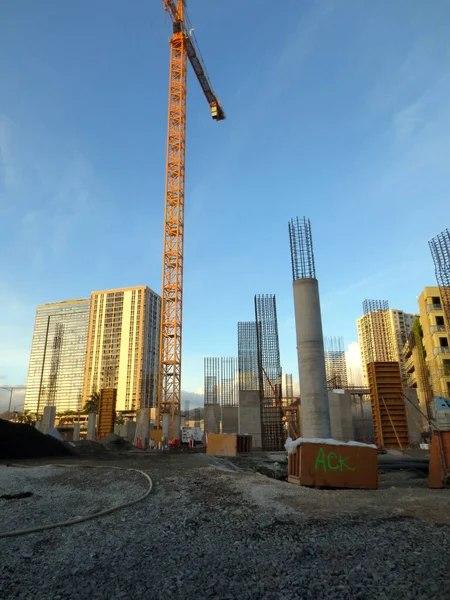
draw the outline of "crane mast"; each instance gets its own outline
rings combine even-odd
[[[163,5],[173,21],[173,33],[170,43],[170,64],[166,178],[163,260],[161,324],[160,337],[160,364],[158,394],[158,426],[162,428],[163,435],[172,438],[176,433],[176,418],[181,412],[181,370],[184,237],[185,166],[186,130],[187,59],[189,59],[211,109],[212,117],[216,120],[223,120],[225,116],[222,108],[213,91],[194,39],[187,27],[184,0],[163,0]]]

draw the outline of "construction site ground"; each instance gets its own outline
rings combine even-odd
[[[389,455],[380,457],[380,489],[376,491],[323,490],[294,486],[281,480],[286,469],[286,453],[245,456],[231,460],[194,453],[148,452],[96,453],[95,446],[82,457],[15,461],[30,468],[0,466],[0,495],[31,491],[29,498],[0,500],[0,532],[28,528],[86,515],[142,495],[149,483],[137,472],[102,469],[80,469],[84,465],[141,469],[153,479],[153,492],[138,504],[80,524],[0,540],[0,597],[44,600],[198,598],[235,599],[393,599],[449,598],[450,490],[428,490],[423,458]],[[67,467],[44,466],[50,464],[71,464]]]

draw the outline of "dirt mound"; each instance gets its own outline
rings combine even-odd
[[[74,454],[73,450],[65,443],[58,440],[51,436],[43,434],[33,427],[25,424],[13,423],[0,419],[0,459],[35,458],[54,456],[65,456]]]
[[[123,438],[113,433],[112,433],[101,442],[108,451],[124,451],[133,450],[136,448],[132,444]]]
[[[107,451],[104,446],[100,443],[95,441],[89,440],[81,440],[74,442],[70,442],[70,444],[74,449],[75,452],[80,456],[86,457],[95,456],[99,456],[107,454]]]

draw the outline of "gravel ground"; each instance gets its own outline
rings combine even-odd
[[[448,599],[450,582],[449,573],[450,530],[449,521],[450,492],[426,489],[426,479],[413,473],[384,474],[379,491],[327,491],[296,487],[249,471],[243,471],[228,461],[200,455],[156,454],[148,457],[115,457],[109,464],[144,469],[154,481],[154,492],[142,503],[88,523],[16,538],[0,539],[0,597],[43,600],[120,599],[180,599],[198,597],[222,599],[352,599],[369,600]],[[2,531],[14,524],[22,527],[25,515],[36,524],[65,517],[74,509],[73,516],[144,492],[145,483],[125,472],[56,470],[46,468],[31,477],[32,470],[23,470],[24,475],[10,475],[18,492],[39,485],[42,493],[27,499],[7,501],[10,521],[4,517],[4,503],[1,507]],[[6,468],[0,467],[0,489],[4,489]],[[45,502],[37,512],[34,502]]]

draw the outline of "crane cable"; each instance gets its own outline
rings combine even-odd
[[[20,536],[26,534],[35,533],[51,529],[73,525],[81,523],[104,516],[123,508],[131,506],[147,498],[153,489],[153,482],[149,475],[142,470],[131,468],[125,468],[113,466],[102,466],[59,464],[57,465],[41,465],[44,466],[50,466],[76,468],[92,468],[115,469],[125,471],[131,471],[139,473],[147,479],[148,483],[148,487],[144,494],[137,498],[85,516],[75,518],[60,522],[27,529],[4,532],[0,532],[0,539],[10,537]],[[11,464],[7,466],[17,466],[24,467],[21,465],[15,465]]]

